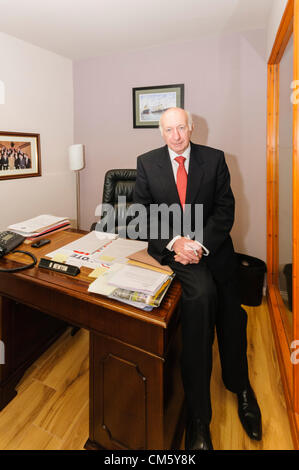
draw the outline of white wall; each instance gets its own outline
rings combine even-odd
[[[48,213],[75,218],[76,209],[75,202],[75,176],[68,168],[67,150],[69,145],[73,143],[73,91],[72,64],[70,60],[2,33],[0,33],[0,80],[5,84],[5,104],[0,104],[0,131],[9,131],[39,133],[41,142],[41,160],[42,176],[38,177],[4,180],[0,180],[0,197],[1,201],[0,218],[0,230],[4,229],[11,224],[34,216],[43,213]]]
[[[267,50],[266,59],[268,62],[269,56],[270,56],[275,39],[280,23],[282,17],[286,6],[289,0],[273,0],[273,4],[269,18],[267,30]]]

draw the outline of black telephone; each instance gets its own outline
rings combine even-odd
[[[22,271],[30,268],[34,266],[37,262],[36,257],[31,253],[26,251],[14,250],[17,246],[21,244],[26,239],[23,236],[10,231],[0,232],[0,258],[12,251],[15,252],[23,253],[31,257],[32,261],[30,264],[13,268],[6,269],[0,268],[0,272],[7,272],[12,273]]]
[[[0,258],[6,254],[7,254],[22,243],[25,239],[25,237],[16,233],[9,231],[5,231],[0,233]]]

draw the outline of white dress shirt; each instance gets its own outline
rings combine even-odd
[[[191,148],[190,143],[188,147],[182,154],[177,154],[172,150],[168,147],[168,149],[174,174],[175,182],[177,181],[177,171],[179,167],[179,163],[175,160],[176,157],[181,156],[185,157],[186,159],[184,162],[185,170],[186,168],[186,173],[188,174],[189,167],[190,155]]]
[[[175,159],[176,157],[181,156],[185,157],[184,165],[186,170],[187,176],[188,174],[190,158],[190,154],[191,148],[190,143],[188,147],[183,153],[179,154],[176,154],[173,150],[168,147],[168,149],[172,165],[175,182],[177,181],[177,172],[179,165],[179,164]],[[173,251],[173,247],[172,249],[174,242],[178,239],[182,237],[180,236],[176,236],[170,241],[166,247],[168,250]],[[203,255],[205,256],[209,255],[209,250],[200,243],[201,242],[196,241],[203,249],[204,250]]]

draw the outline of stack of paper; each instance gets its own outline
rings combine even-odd
[[[59,217],[51,215],[42,215],[29,219],[19,223],[10,225],[8,229],[25,237],[29,240],[36,240],[44,237],[48,235],[53,232],[56,232],[60,230],[64,230],[70,227],[70,222],[68,218],[63,217]]]
[[[122,269],[118,270],[114,275],[110,277],[109,282],[110,285],[113,285],[119,288],[128,290],[135,291],[148,295],[154,296],[156,293],[166,281],[169,276],[152,270],[145,269],[140,267],[128,265],[123,265]]]
[[[93,269],[89,276],[96,279],[88,286],[88,291],[109,297],[147,311],[159,306],[173,278],[173,271],[168,267],[162,266],[151,257],[146,256],[148,242],[123,239],[114,234],[104,233],[94,231],[45,255],[57,261],[79,266],[83,266]],[[128,258],[135,258],[135,253],[138,261],[143,261],[142,267],[128,264]]]
[[[173,277],[167,273],[162,273],[130,265],[115,263],[111,268],[97,278],[94,282],[89,285],[88,291],[107,296],[141,309],[149,311],[154,307],[158,307],[165,295],[169,287]]]
[[[154,307],[158,307],[163,299],[169,287],[173,277],[169,277],[165,283],[161,287],[156,294],[152,296],[144,294],[140,292],[132,291],[126,289],[122,289],[118,288],[114,290],[112,294],[109,295],[109,297],[125,302],[138,307],[139,308],[143,308],[146,306]]]

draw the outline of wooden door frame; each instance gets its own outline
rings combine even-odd
[[[277,350],[279,363],[293,439],[295,448],[299,450],[299,364],[292,364],[291,359],[292,349],[289,342],[286,327],[283,323],[281,313],[284,306],[280,293],[278,285],[279,235],[279,92],[279,66],[292,32],[294,44],[293,80],[299,80],[299,0],[289,0],[285,9],[268,62],[267,103],[267,254],[268,280],[267,296]],[[292,217],[293,227],[293,328],[291,333],[293,340],[299,339],[299,206],[299,106],[295,99],[293,106],[293,213]],[[290,96],[293,91],[290,87]]]

